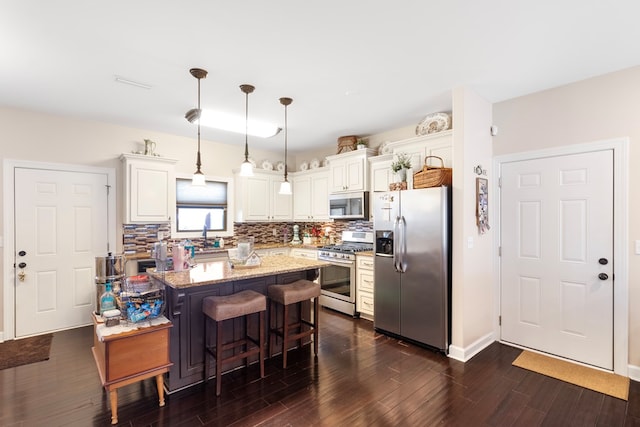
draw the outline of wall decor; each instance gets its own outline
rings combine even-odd
[[[480,234],[484,234],[490,229],[488,217],[488,180],[485,178],[476,178],[476,220],[479,231]]]

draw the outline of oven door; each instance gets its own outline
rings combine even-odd
[[[355,303],[355,261],[349,261],[342,262],[338,261],[329,261],[330,265],[322,267],[320,275],[321,293],[324,295],[351,303]]]

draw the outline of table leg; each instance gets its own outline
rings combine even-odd
[[[164,393],[163,382],[163,374],[160,374],[156,376],[156,380],[159,399],[159,406],[162,407],[165,405]]]
[[[111,424],[117,424],[118,422],[117,409],[118,402],[117,401],[117,389],[112,389],[114,390],[110,390],[110,401],[111,405],[112,419]]]

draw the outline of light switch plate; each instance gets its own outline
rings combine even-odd
[[[635,253],[636,255],[640,255],[640,240],[636,240],[635,243]]]

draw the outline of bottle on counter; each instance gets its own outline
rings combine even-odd
[[[224,239],[221,237],[220,236],[219,243],[219,248],[224,248]]]
[[[105,286],[106,290],[100,297],[100,312],[101,316],[105,311],[116,309],[116,299],[114,294],[112,290],[112,282],[107,282]]]

